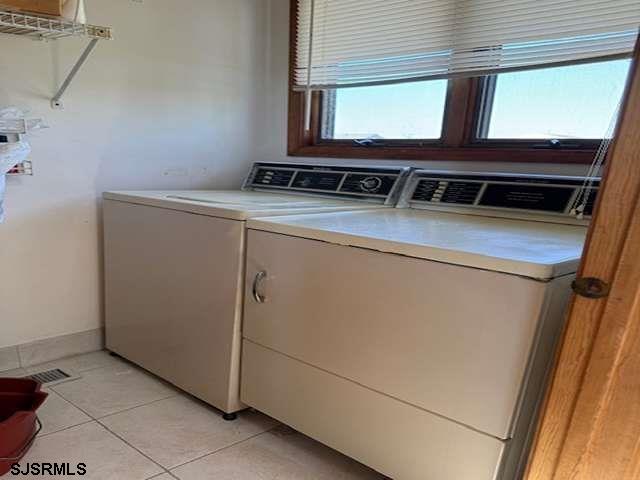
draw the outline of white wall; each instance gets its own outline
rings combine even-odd
[[[100,43],[64,99],[65,111],[50,110],[48,100],[86,43],[75,38],[46,43],[0,34],[0,105],[28,106],[35,115],[44,117],[51,128],[32,136],[35,177],[9,178],[6,203],[7,219],[0,227],[0,347],[99,327],[102,318],[99,196],[104,190],[236,187],[255,156],[252,142],[261,109],[258,87],[264,84],[267,0],[145,0],[141,3],[130,0],[87,0],[89,22],[114,26],[115,40]]]
[[[263,106],[267,115],[264,126],[261,130],[261,147],[258,152],[261,159],[272,161],[287,161],[286,150],[286,135],[288,82],[289,0],[271,0],[269,27],[269,46],[270,54],[268,58],[267,68],[268,74],[265,86],[268,93],[264,98]],[[587,167],[579,165],[481,162],[440,162],[434,161],[406,161],[402,164],[427,168],[460,169],[489,171],[573,174],[578,175],[586,173]],[[318,161],[326,163],[349,164],[362,164],[364,160],[350,159],[346,160],[296,158],[295,161],[306,162]],[[395,161],[366,161],[370,163],[395,163]]]

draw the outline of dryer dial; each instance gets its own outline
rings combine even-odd
[[[361,189],[365,192],[374,192],[381,188],[383,182],[380,177],[367,177],[360,181],[360,185]]]

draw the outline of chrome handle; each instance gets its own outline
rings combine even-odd
[[[257,303],[261,304],[266,301],[266,297],[259,293],[259,288],[260,284],[267,276],[267,271],[259,271],[256,275],[253,282],[253,287],[252,289],[253,297]]]

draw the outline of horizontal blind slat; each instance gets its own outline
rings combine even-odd
[[[563,25],[569,30],[579,32],[579,25],[584,25],[586,30],[590,24],[595,25],[600,31],[602,27],[602,21],[606,19],[609,24],[609,31],[618,31],[625,28],[636,26],[634,20],[629,18],[627,12],[617,13],[613,12],[601,15],[585,23],[584,19],[558,19],[551,21],[544,19],[537,21],[523,20],[519,23],[514,22],[508,23],[492,23],[486,22],[481,25],[465,24],[453,25],[458,29],[468,32],[464,36],[473,36],[470,32],[477,30],[484,32],[488,30],[494,31],[499,33],[503,30],[507,31],[526,26],[531,26],[530,30],[555,32],[560,31]],[[347,45],[358,45],[365,42],[361,39],[367,37],[373,37],[377,33],[379,37],[379,42],[385,41],[385,33],[390,32],[392,37],[402,38],[405,31],[418,31],[425,39],[444,31],[451,35],[454,33],[449,30],[452,26],[426,23],[422,25],[415,25],[408,21],[402,24],[382,27],[356,32],[346,30],[339,35],[317,40],[317,47],[321,48],[340,43]],[[425,26],[429,28],[428,32],[423,30]],[[306,42],[303,37],[300,42]]]
[[[618,8],[611,8],[610,3],[604,3],[600,0],[590,0],[577,7],[573,2],[551,2],[543,0],[534,7],[517,5],[512,9],[506,7],[502,4],[499,10],[493,9],[476,8],[459,11],[456,16],[453,2],[444,7],[442,12],[429,8],[418,6],[408,9],[378,16],[373,14],[363,18],[348,19],[341,14],[325,22],[316,17],[314,21],[316,28],[322,27],[326,33],[339,34],[368,27],[377,29],[380,25],[391,26],[397,22],[404,23],[408,17],[417,25],[429,25],[439,18],[453,17],[455,23],[476,24],[480,22],[506,23],[510,20],[521,21],[527,21],[531,19],[556,18],[560,22],[571,18],[575,19],[599,15],[603,12],[618,12],[633,8],[640,8],[638,0],[625,0],[616,2]],[[308,19],[298,23],[298,33],[308,36],[309,26]],[[417,20],[414,14],[429,13],[424,18]]]
[[[403,56],[413,56],[424,54],[425,50],[421,48],[420,42],[411,42],[412,47],[409,46],[407,39],[403,39],[396,42],[387,42],[383,46],[375,44],[366,47],[366,57],[369,62],[384,59],[392,60],[397,46],[403,46]],[[326,64],[346,62],[362,61],[362,57],[355,51],[351,49],[341,50],[338,49],[329,51],[321,50],[315,58],[315,62],[316,67]],[[438,43],[429,43],[427,51],[433,54],[440,52],[445,51],[450,44],[445,39]],[[538,39],[538,36],[518,36],[512,35],[513,44],[521,48],[525,47],[527,42]],[[478,48],[474,42],[459,42],[456,46],[457,51],[468,49]],[[600,42],[605,42],[605,39],[594,41],[585,36],[582,40],[575,40],[586,46],[596,45]],[[634,35],[632,34],[621,35],[628,39],[629,44],[633,47]],[[486,48],[492,46],[492,39],[488,37],[482,44]],[[302,67],[306,69],[306,54],[302,63]],[[595,33],[598,28],[594,28]],[[568,41],[558,43],[563,44]],[[549,46],[547,48],[553,48]]]
[[[568,63],[631,54],[640,20],[640,1],[632,0],[482,0],[315,0],[314,20],[311,26],[311,0],[300,0],[297,17],[297,50],[295,54],[294,83],[299,86],[305,86],[309,74],[311,86],[332,86],[381,83],[422,78],[476,74],[480,71],[499,71]],[[311,51],[311,72],[306,71]],[[313,27],[313,45],[308,44]]]
[[[448,57],[440,58],[425,59],[410,63],[406,62],[392,63],[378,69],[377,73],[385,76],[392,74],[424,72],[430,68],[448,68],[453,71],[473,66],[483,66],[485,56],[476,52],[469,52],[465,54],[457,54],[451,63]],[[509,54],[502,50],[495,50],[495,58],[500,60],[504,67],[525,64],[533,58],[540,59],[543,63],[558,62],[571,58],[582,51],[582,46],[570,48],[565,48],[553,50],[536,48],[530,48],[515,55]],[[369,72],[366,68],[336,66],[326,69],[322,72],[312,72],[312,77],[319,77],[336,80],[341,76],[351,81],[365,75]],[[628,42],[617,41],[606,44],[594,44],[594,51],[611,54],[622,53],[628,46]]]

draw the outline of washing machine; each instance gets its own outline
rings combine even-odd
[[[224,412],[227,419],[233,419],[237,411],[246,407],[239,401],[239,380],[242,308],[246,242],[245,220],[259,216],[385,208],[390,209],[395,205],[409,170],[404,168],[348,167],[270,163],[257,163],[251,169],[240,191],[145,191],[105,192],[104,197],[104,228],[106,348],[137,364]]]
[[[575,177],[415,171],[407,183],[398,209],[340,212],[248,220],[248,243],[244,318],[241,397],[244,402],[397,480],[516,480],[522,473],[538,410],[580,258],[599,183]],[[575,219],[574,206],[579,204],[584,218]]]

